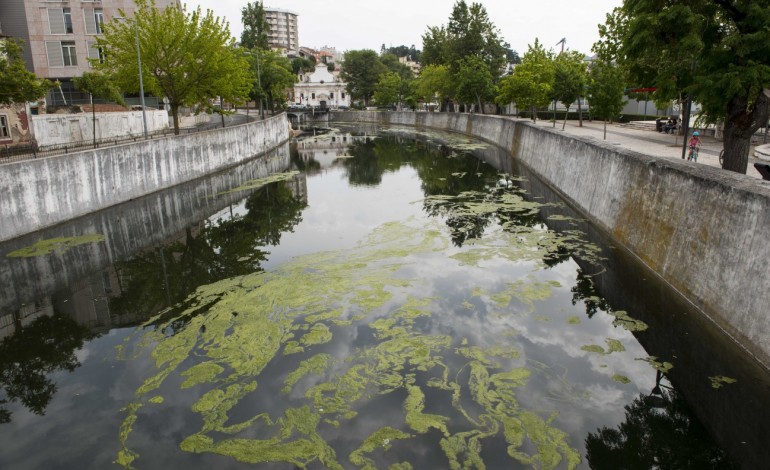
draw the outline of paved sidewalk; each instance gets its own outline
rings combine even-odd
[[[660,133],[650,130],[642,130],[624,127],[619,124],[607,124],[607,142],[619,146],[652,156],[681,159],[683,137]],[[697,163],[721,168],[718,159],[719,154],[723,147],[722,142],[710,136],[701,136],[702,143]],[[579,121],[567,121],[564,132],[585,137],[591,137],[599,140],[603,140],[603,123],[599,121],[590,122],[584,119],[583,127],[579,127]],[[763,178],[753,166],[755,162],[767,163],[753,157],[753,147],[752,145],[747,172],[748,176],[759,179]],[[539,120],[536,125],[544,127],[553,127],[553,122],[545,120]],[[561,131],[563,122],[557,122],[555,129]]]

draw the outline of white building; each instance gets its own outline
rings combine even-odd
[[[298,21],[297,23],[298,14],[290,11],[276,8],[264,7],[265,18],[269,26],[268,41],[271,48],[280,52],[285,55],[297,55],[299,48]]]
[[[333,109],[341,107],[349,107],[351,103],[350,97],[345,88],[346,84],[340,80],[338,73],[329,72],[325,66],[319,64],[314,72],[299,75],[299,82],[294,85],[294,95],[296,104],[301,105]]]

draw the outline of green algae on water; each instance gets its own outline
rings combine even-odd
[[[715,376],[709,377],[711,384],[712,388],[718,389],[727,384],[732,384],[737,382],[736,379],[724,376]]]
[[[219,196],[248,190],[257,189],[272,183],[292,180],[300,172],[296,171],[289,171],[291,172],[278,173],[266,177],[248,181],[244,184],[230,190],[217,193],[215,196]]]
[[[155,368],[136,391],[135,404],[127,410],[121,431],[122,448],[116,461],[128,469],[141,457],[129,447],[139,408],[161,394],[167,396],[184,387],[199,393],[190,407],[201,427],[189,431],[179,445],[184,452],[219,454],[246,463],[282,462],[299,467],[345,468],[354,465],[373,469],[392,445],[409,445],[412,439],[436,438],[449,467],[484,466],[481,448],[501,431],[511,460],[539,468],[575,468],[581,459],[566,435],[555,426],[556,416],[545,410],[526,410],[517,397],[533,373],[544,373],[523,360],[519,351],[505,344],[484,344],[436,331],[423,331],[422,324],[441,311],[442,299],[431,298],[424,279],[410,272],[422,263],[421,255],[444,249],[452,243],[441,225],[414,226],[408,222],[384,224],[352,250],[303,255],[271,271],[242,276],[200,287],[188,300],[152,319],[143,329],[138,348],[150,348]],[[349,455],[336,455],[326,439],[359,415],[374,400],[380,399],[402,403],[388,414],[389,422],[368,436],[350,436],[356,449]],[[554,281],[529,281],[502,288],[509,301],[548,299],[560,285]],[[335,356],[337,338],[366,334],[370,340]],[[276,408],[256,409],[252,415],[237,413],[277,391]],[[492,297],[501,294],[470,286],[464,296],[478,297],[480,304],[496,304]],[[494,237],[491,246],[479,240],[473,249],[501,249]],[[267,367],[285,374],[277,381],[263,373]],[[432,408],[433,399],[442,400],[446,407]],[[411,468],[410,462],[401,462],[392,468]],[[564,384],[564,396],[577,394]]]
[[[611,354],[615,352],[622,352],[626,350],[622,343],[620,341],[613,339],[609,338],[605,340],[608,346],[606,350],[601,346],[597,345],[586,345],[581,347],[581,350],[589,352],[597,353],[603,355],[607,355]]]
[[[30,246],[16,250],[7,254],[7,257],[16,258],[28,258],[46,255],[55,252],[60,253],[64,253],[74,247],[87,244],[102,242],[105,240],[104,235],[96,233],[94,234],[89,234],[77,237],[66,237],[41,240]]]
[[[612,380],[619,383],[623,384],[627,384],[631,382],[631,380],[627,377],[623,375],[617,374],[612,375]]]

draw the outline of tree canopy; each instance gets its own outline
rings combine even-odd
[[[270,28],[266,18],[262,1],[249,2],[241,9],[242,21],[244,28],[241,37],[240,45],[245,48],[252,49],[269,50],[269,44],[268,35]]]
[[[367,106],[374,93],[378,81],[381,73],[384,73],[387,69],[380,61],[377,53],[372,50],[364,49],[344,52],[344,66],[341,72],[341,77],[346,83],[346,88],[348,92],[353,100],[363,100]]]
[[[247,95],[252,82],[249,65],[244,56],[237,53],[227,22],[217,17],[209,10],[204,14],[199,7],[192,12],[173,6],[161,10],[157,8],[152,0],[137,0],[137,10],[134,16],[126,21],[112,21],[104,25],[104,37],[97,39],[97,46],[105,50],[105,58],[103,62],[96,60],[90,61],[95,69],[106,74],[125,92],[139,92],[136,38],[137,33],[141,53],[142,71],[145,89],[156,96],[167,98],[173,117],[175,132],[179,132],[178,112],[181,106],[209,106],[211,99],[218,96],[230,102],[242,102]]]
[[[588,96],[592,114],[604,120],[604,137],[606,140],[606,122],[617,116],[620,112],[624,104],[624,88],[625,79],[623,70],[615,64],[600,60],[596,60],[592,65],[588,90]]]
[[[519,109],[530,109],[533,120],[536,120],[535,108],[547,106],[552,98],[554,77],[553,52],[545,50],[537,38],[534,44],[529,46],[522,59],[522,63],[515,68],[513,74],[502,78],[496,100],[498,104],[503,105],[514,102]]]
[[[10,39],[0,39],[0,103],[5,105],[33,101],[42,98],[53,85],[49,80],[39,78],[34,74],[26,69],[22,53],[22,47],[20,42]]]
[[[601,40],[594,49],[625,67],[636,86],[656,87],[655,100],[672,99],[687,96],[700,103],[709,121],[723,120],[725,141],[724,169],[746,173],[751,136],[760,127],[766,125],[770,106],[770,0],[689,0],[685,2],[667,2],[648,0],[625,0],[622,7],[614,11],[600,29]]]

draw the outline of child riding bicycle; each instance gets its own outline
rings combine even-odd
[[[688,157],[688,161],[693,161],[697,162],[698,154],[700,148],[701,142],[699,136],[699,131],[694,131],[692,136],[688,143],[689,151]]]

